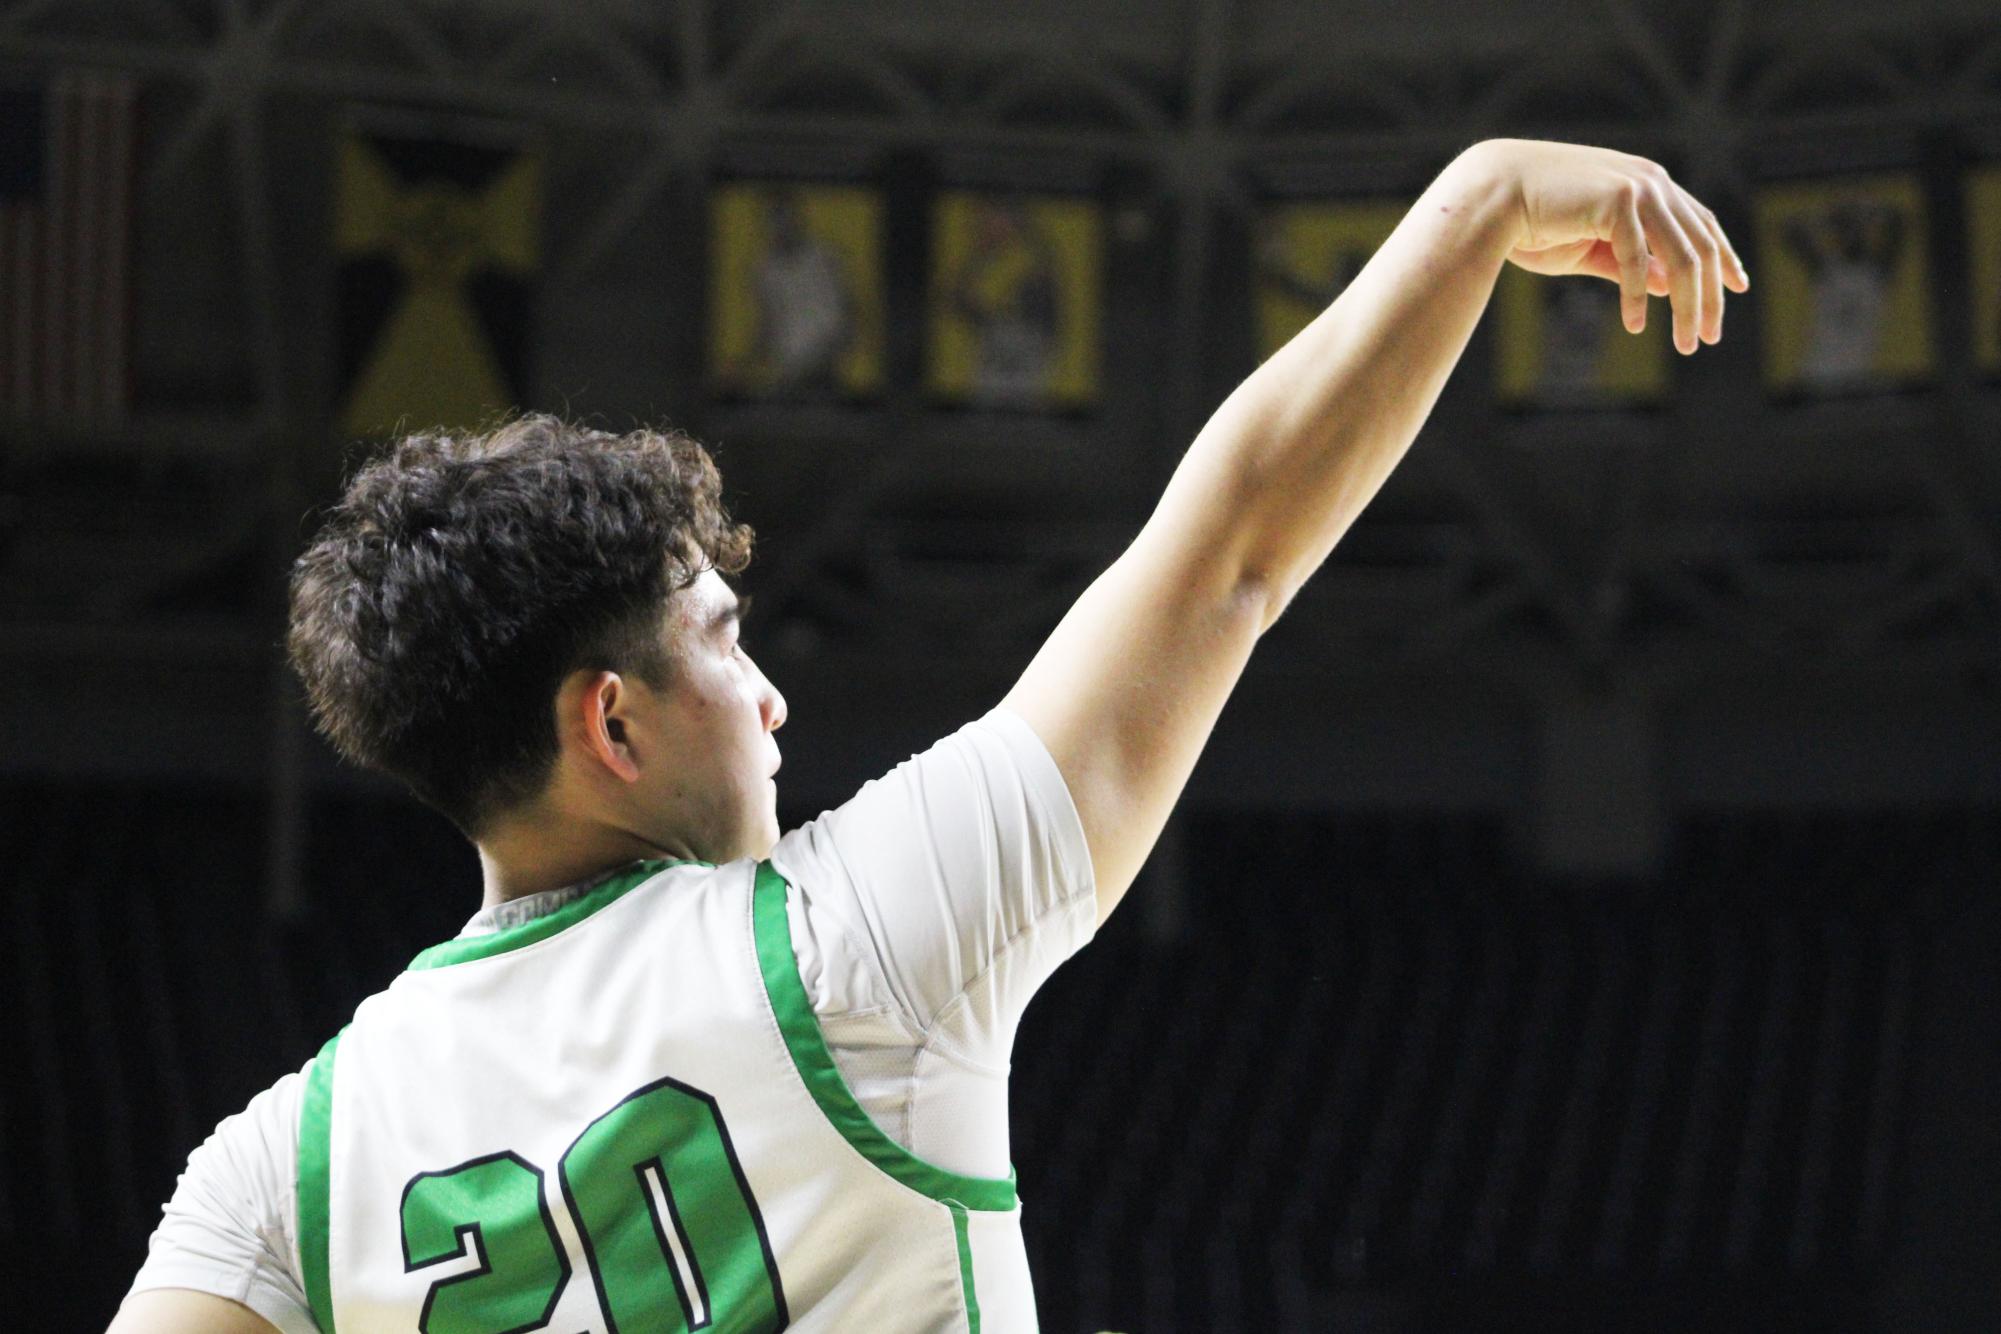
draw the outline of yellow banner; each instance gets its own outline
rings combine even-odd
[[[339,144],[334,219],[342,374],[341,428],[353,436],[387,435],[402,430],[476,425],[522,403],[526,395],[527,325],[532,279],[538,267],[542,154],[521,144],[461,141],[425,131],[354,125]]]
[[[1928,380],[1935,369],[1928,287],[1930,269],[1924,197],[1915,175],[1898,173],[1776,185],[1761,191],[1755,208],[1766,384],[1775,393],[1815,396],[1907,386]]]
[[[1036,409],[1075,408],[1093,403],[1099,394],[1103,215],[1095,202],[1064,197],[953,192],[941,196],[934,212],[928,388],[942,398],[976,405]]]
[[[866,397],[879,391],[884,381],[883,204],[878,192],[861,187],[742,181],[716,190],[711,205],[710,367],[714,384],[721,391],[768,398]]]
[[[1348,202],[1315,202],[1278,205],[1267,210],[1259,220],[1254,257],[1260,360],[1269,357],[1300,331],[1338,296],[1395,228],[1411,204],[1406,200],[1374,199]]]
[[[1672,318],[1666,301],[1650,300],[1646,329],[1636,336],[1624,329],[1618,285],[1607,280],[1584,276],[1548,277],[1507,265],[1496,291],[1496,398],[1506,406],[1526,408],[1617,408],[1656,405],[1665,398],[1669,383],[1669,352]]]
[[[1977,168],[1967,178],[1965,190],[1970,279],[1968,290],[1972,303],[1971,326],[1975,367],[1988,374],[2001,374],[2001,163]]]

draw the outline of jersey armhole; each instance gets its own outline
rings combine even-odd
[[[783,1040],[801,1080],[826,1118],[853,1148],[891,1178],[933,1200],[965,1209],[1004,1212],[1018,1205],[1015,1173],[1001,1179],[958,1174],[919,1157],[884,1133],[855,1098],[833,1060],[797,969],[786,906],[788,881],[767,859],[756,866],[752,895],[752,913],[756,952],[767,996]]]
[[[330,1287],[329,1240],[332,1089],[336,1055],[341,1033],[328,1040],[310,1067],[302,1099],[299,1122],[296,1206],[299,1256],[303,1285],[309,1306],[322,1334],[335,1334]]]

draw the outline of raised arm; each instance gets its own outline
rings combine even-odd
[[[1081,595],[1003,703],[1028,720],[1055,758],[1078,808],[1095,868],[1100,922],[1118,903],[1151,849],[1255,644],[1377,491],[1427,417],[1509,259],[1540,274],[1589,274],[1621,285],[1627,328],[1643,328],[1647,293],[1672,296],[1676,344],[1685,354],[1720,337],[1723,287],[1743,292],[1749,281],[1712,215],[1648,160],[1602,149],[1524,140],[1494,140],[1467,150],[1440,174],[1340,298],[1232,392],[1199,434],[1134,543]]]
[[[122,1305],[106,1334],[276,1334],[276,1327],[246,1307],[227,1299],[201,1292],[171,1289],[154,1289],[132,1294]]]

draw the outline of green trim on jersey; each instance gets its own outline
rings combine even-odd
[[[330,1167],[332,1087],[336,1051],[341,1035],[337,1034],[324,1045],[308,1072],[300,1116],[297,1181],[298,1240],[305,1293],[315,1320],[323,1334],[334,1334],[329,1264]]]
[[[966,1207],[955,1200],[945,1201],[953,1216],[964,1300],[968,1319],[968,1334],[980,1334],[981,1318],[976,1295]]]
[[[648,860],[634,864],[574,900],[542,916],[493,933],[453,939],[423,950],[408,967],[409,971],[425,970],[487,958],[533,944],[557,934],[600,910],[664,870],[679,865],[711,866],[711,863],[676,860]]]
[[[857,1151],[892,1178],[934,1200],[967,1209],[1006,1212],[1018,1203],[1014,1176],[989,1178],[960,1175],[924,1160],[886,1135],[855,1099],[832,1058],[797,970],[786,906],[787,882],[768,860],[758,864],[753,894],[753,920],[756,949],[768,996],[797,1071],[823,1113]],[[970,1299],[970,1266],[961,1223],[961,1255]]]

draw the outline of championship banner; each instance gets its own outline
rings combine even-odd
[[[928,388],[941,398],[981,406],[1033,409],[1078,408],[1095,402],[1100,388],[1103,214],[1096,202],[1066,197],[953,192],[940,197],[934,213]]]
[[[0,415],[102,425],[124,419],[130,404],[131,297],[138,87],[123,73],[64,69],[35,82],[0,82]]]
[[[539,217],[543,159],[519,128],[456,119],[355,112],[341,136],[335,197],[336,298],[341,370],[340,428],[352,436],[379,436],[403,430],[475,426],[526,401],[531,287],[540,262]]]
[[[2001,164],[1981,166],[1969,174],[1964,191],[1968,225],[1969,293],[1972,304],[1970,315],[1974,367],[1988,376],[2001,376]]]
[[[1374,200],[1280,204],[1264,212],[1257,223],[1254,264],[1260,361],[1272,355],[1337,298],[1409,211],[1410,200]]]
[[[1507,407],[1535,409],[1616,409],[1657,406],[1667,397],[1672,316],[1665,301],[1651,300],[1646,328],[1636,336],[1624,327],[1619,286],[1604,279],[1579,275],[1555,277],[1535,274],[1511,264],[1504,267],[1496,292],[1496,389],[1498,401]]]
[[[860,398],[878,393],[885,379],[883,239],[885,210],[879,193],[860,187],[742,181],[719,188],[711,199],[710,365],[713,383],[720,392],[767,398]]]
[[[1928,380],[1935,370],[1928,291],[1929,260],[1924,199],[1918,179],[1907,172],[1775,185],[1762,191],[1755,206],[1766,385],[1774,395],[1812,397],[1910,386]]]

